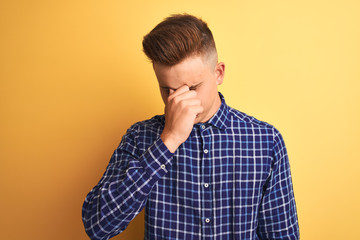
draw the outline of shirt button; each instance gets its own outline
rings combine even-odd
[[[159,167],[161,167],[161,169],[165,169],[167,167],[163,164]]]
[[[207,148],[206,150],[205,148],[204,153],[207,154],[208,152]]]
[[[208,182],[207,184],[206,182],[204,185],[205,188],[208,188],[209,186]]]
[[[205,129],[205,125],[201,125],[201,128],[204,129]]]
[[[209,217],[208,219],[207,217],[205,220],[206,223],[209,223],[210,221]]]

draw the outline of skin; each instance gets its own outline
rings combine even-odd
[[[159,84],[161,95],[165,105],[165,126],[161,135],[161,139],[171,152],[175,152],[178,147],[189,137],[194,124],[206,122],[216,113],[221,104],[221,100],[219,96],[217,87],[223,82],[225,71],[225,64],[222,62],[217,62],[217,56],[209,54],[206,56],[198,55],[192,56],[173,66],[167,66],[154,62],[153,67]]]

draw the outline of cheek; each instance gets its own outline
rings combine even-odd
[[[201,101],[202,106],[206,108],[213,103],[214,100],[217,96],[218,98],[218,92],[217,85],[215,84],[207,84],[207,85],[202,87],[202,88],[197,90],[198,97]]]
[[[207,98],[208,98],[207,94],[207,90],[209,89],[203,88],[201,89],[196,90],[197,94],[197,98],[200,99],[201,103],[202,106],[206,106]]]

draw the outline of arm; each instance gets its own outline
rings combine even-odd
[[[201,112],[203,108],[201,107],[195,91],[189,91],[188,86],[184,86],[175,91],[172,91],[165,104],[165,126],[161,135],[142,155],[138,154],[136,143],[136,129],[130,129],[123,138],[119,146],[115,151],[108,166],[106,171],[98,184],[88,195],[83,205],[83,220],[87,234],[89,235],[91,239],[106,240],[118,234],[124,230],[132,219],[140,212],[145,205],[148,196],[154,184],[162,177],[166,174],[171,165],[171,160],[174,152],[188,137],[192,129],[197,114]]]
[[[82,214],[86,232],[91,239],[108,239],[118,234],[124,230],[132,219],[140,212],[145,205],[146,201],[151,189],[158,179],[165,175],[171,165],[172,155],[159,137],[142,155],[138,155],[136,145],[136,131],[133,129],[127,132],[124,136],[118,148],[114,151],[109,164],[103,176],[98,185],[93,188],[87,196],[83,205]]]
[[[262,202],[259,211],[259,224],[257,232],[260,239],[275,239],[279,240],[282,239],[295,240],[299,239],[299,228],[296,207],[293,190],[290,168],[287,152],[283,138],[278,130],[274,129],[273,164],[270,176],[264,189]]]

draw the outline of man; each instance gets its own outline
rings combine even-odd
[[[216,89],[224,80],[225,66],[223,62],[218,62],[217,53],[212,34],[205,22],[191,15],[183,14],[169,17],[155,27],[143,40],[144,53],[151,59],[165,106],[165,115],[155,117],[135,124],[128,129],[119,146],[114,152],[105,173],[100,181],[87,196],[83,206],[83,220],[87,234],[93,239],[108,239],[122,232],[133,218],[145,207],[145,239],[150,240],[179,239],[299,239],[299,228],[287,153],[283,139],[278,130],[270,124],[258,120],[226,105],[223,95]]]

